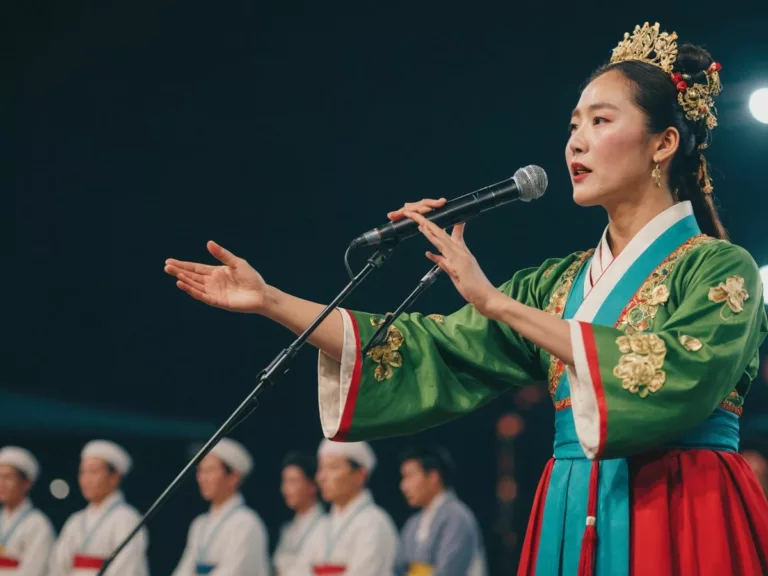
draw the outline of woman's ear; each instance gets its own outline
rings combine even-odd
[[[678,130],[674,127],[670,127],[661,133],[655,136],[654,141],[656,148],[653,157],[653,161],[658,164],[662,164],[673,157],[679,148],[680,142],[680,135]]]

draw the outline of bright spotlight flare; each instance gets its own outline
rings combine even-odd
[[[486,211],[516,200],[527,202],[538,198],[545,193],[548,183],[546,172],[538,166],[533,165],[517,170],[513,177],[454,199],[448,202],[442,207],[426,214],[425,218],[444,228],[461,222],[465,222]],[[352,241],[350,247],[355,248],[364,245],[377,245],[387,241],[400,241],[418,234],[418,224],[410,219],[403,219],[396,222],[391,222],[367,232]]]
[[[762,88],[755,91],[751,96],[749,102],[749,108],[754,117],[761,123],[768,124],[768,88]]]

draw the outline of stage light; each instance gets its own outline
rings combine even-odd
[[[764,300],[765,304],[768,304],[768,266],[762,266],[759,270],[762,283],[763,283],[763,292]]]
[[[69,486],[67,482],[61,479],[56,479],[51,482],[50,487],[50,491],[53,496],[57,499],[62,500],[68,497],[70,490]]]
[[[750,111],[757,120],[762,123],[768,124],[768,88],[761,88],[752,93],[749,102]]]

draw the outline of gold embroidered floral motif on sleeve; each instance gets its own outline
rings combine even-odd
[[[557,317],[562,317],[567,299],[576,276],[581,267],[588,258],[594,253],[594,249],[578,254],[576,259],[566,270],[562,275],[551,296],[548,304],[544,311]],[[559,381],[564,371],[564,365],[560,360],[551,355],[548,373],[548,388],[551,398],[553,398]],[[551,273],[552,265],[546,271]]]
[[[665,282],[679,261],[692,250],[704,244],[714,241],[714,238],[701,234],[692,238],[680,246],[659,265],[643,284],[622,313],[616,327],[628,335],[649,330],[660,307],[668,302],[670,295],[669,289]]]
[[[445,316],[438,314],[430,314],[426,316],[426,317],[440,324],[444,324],[445,320]]]
[[[699,351],[703,346],[700,340],[694,337],[687,335],[682,334],[678,338],[680,344],[690,351],[695,352]]]
[[[382,344],[372,347],[367,354],[377,365],[374,374],[375,379],[380,382],[391,378],[393,374],[392,368],[398,368],[402,366],[402,357],[398,350],[402,345],[405,340],[402,333],[394,324],[388,327],[386,339]],[[381,326],[385,320],[377,320],[371,316],[370,320],[373,327],[377,328]]]
[[[750,297],[747,291],[744,287],[744,279],[739,276],[735,275],[728,278],[725,283],[720,283],[718,286],[710,288],[708,295],[709,300],[715,303],[725,302],[720,312],[720,316],[722,320],[727,321],[728,317],[724,316],[725,309],[729,307],[733,315],[743,311],[744,302]]]
[[[743,412],[744,397],[740,396],[736,390],[732,390],[720,405],[720,408],[733,413],[740,417],[742,416]]]
[[[666,347],[664,341],[654,334],[634,334],[617,338],[616,343],[623,355],[619,358],[619,364],[613,369],[613,374],[622,380],[622,387],[632,393],[644,398],[650,394],[658,391],[663,387],[666,377],[665,373],[662,369],[666,352]]]

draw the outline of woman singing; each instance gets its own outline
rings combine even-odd
[[[310,340],[319,350],[319,404],[325,436],[344,441],[408,434],[451,420],[483,405],[511,387],[546,381],[556,410],[554,454],[542,476],[528,528],[519,574],[678,575],[768,574],[768,504],[750,468],[737,452],[742,402],[758,369],[758,349],[768,330],[758,269],[746,250],[729,243],[715,208],[704,152],[717,121],[713,100],[720,92],[719,66],[703,48],[675,43],[677,36],[644,24],[618,44],[609,63],[593,74],[572,114],[565,154],[577,205],[604,207],[609,221],[596,249],[546,261],[537,268],[520,271],[498,289],[489,282],[464,242],[464,225],[455,226],[450,235],[422,217],[445,200],[424,200],[388,214],[391,219],[412,218],[437,251],[426,255],[446,272],[469,305],[448,316],[402,314],[389,329],[386,341],[362,358],[361,351],[383,317],[343,310],[327,318]],[[168,260],[166,270],[191,297],[227,310],[262,314],[297,332],[303,331],[323,308],[270,287],[246,261],[211,242],[207,247],[222,267]]]

